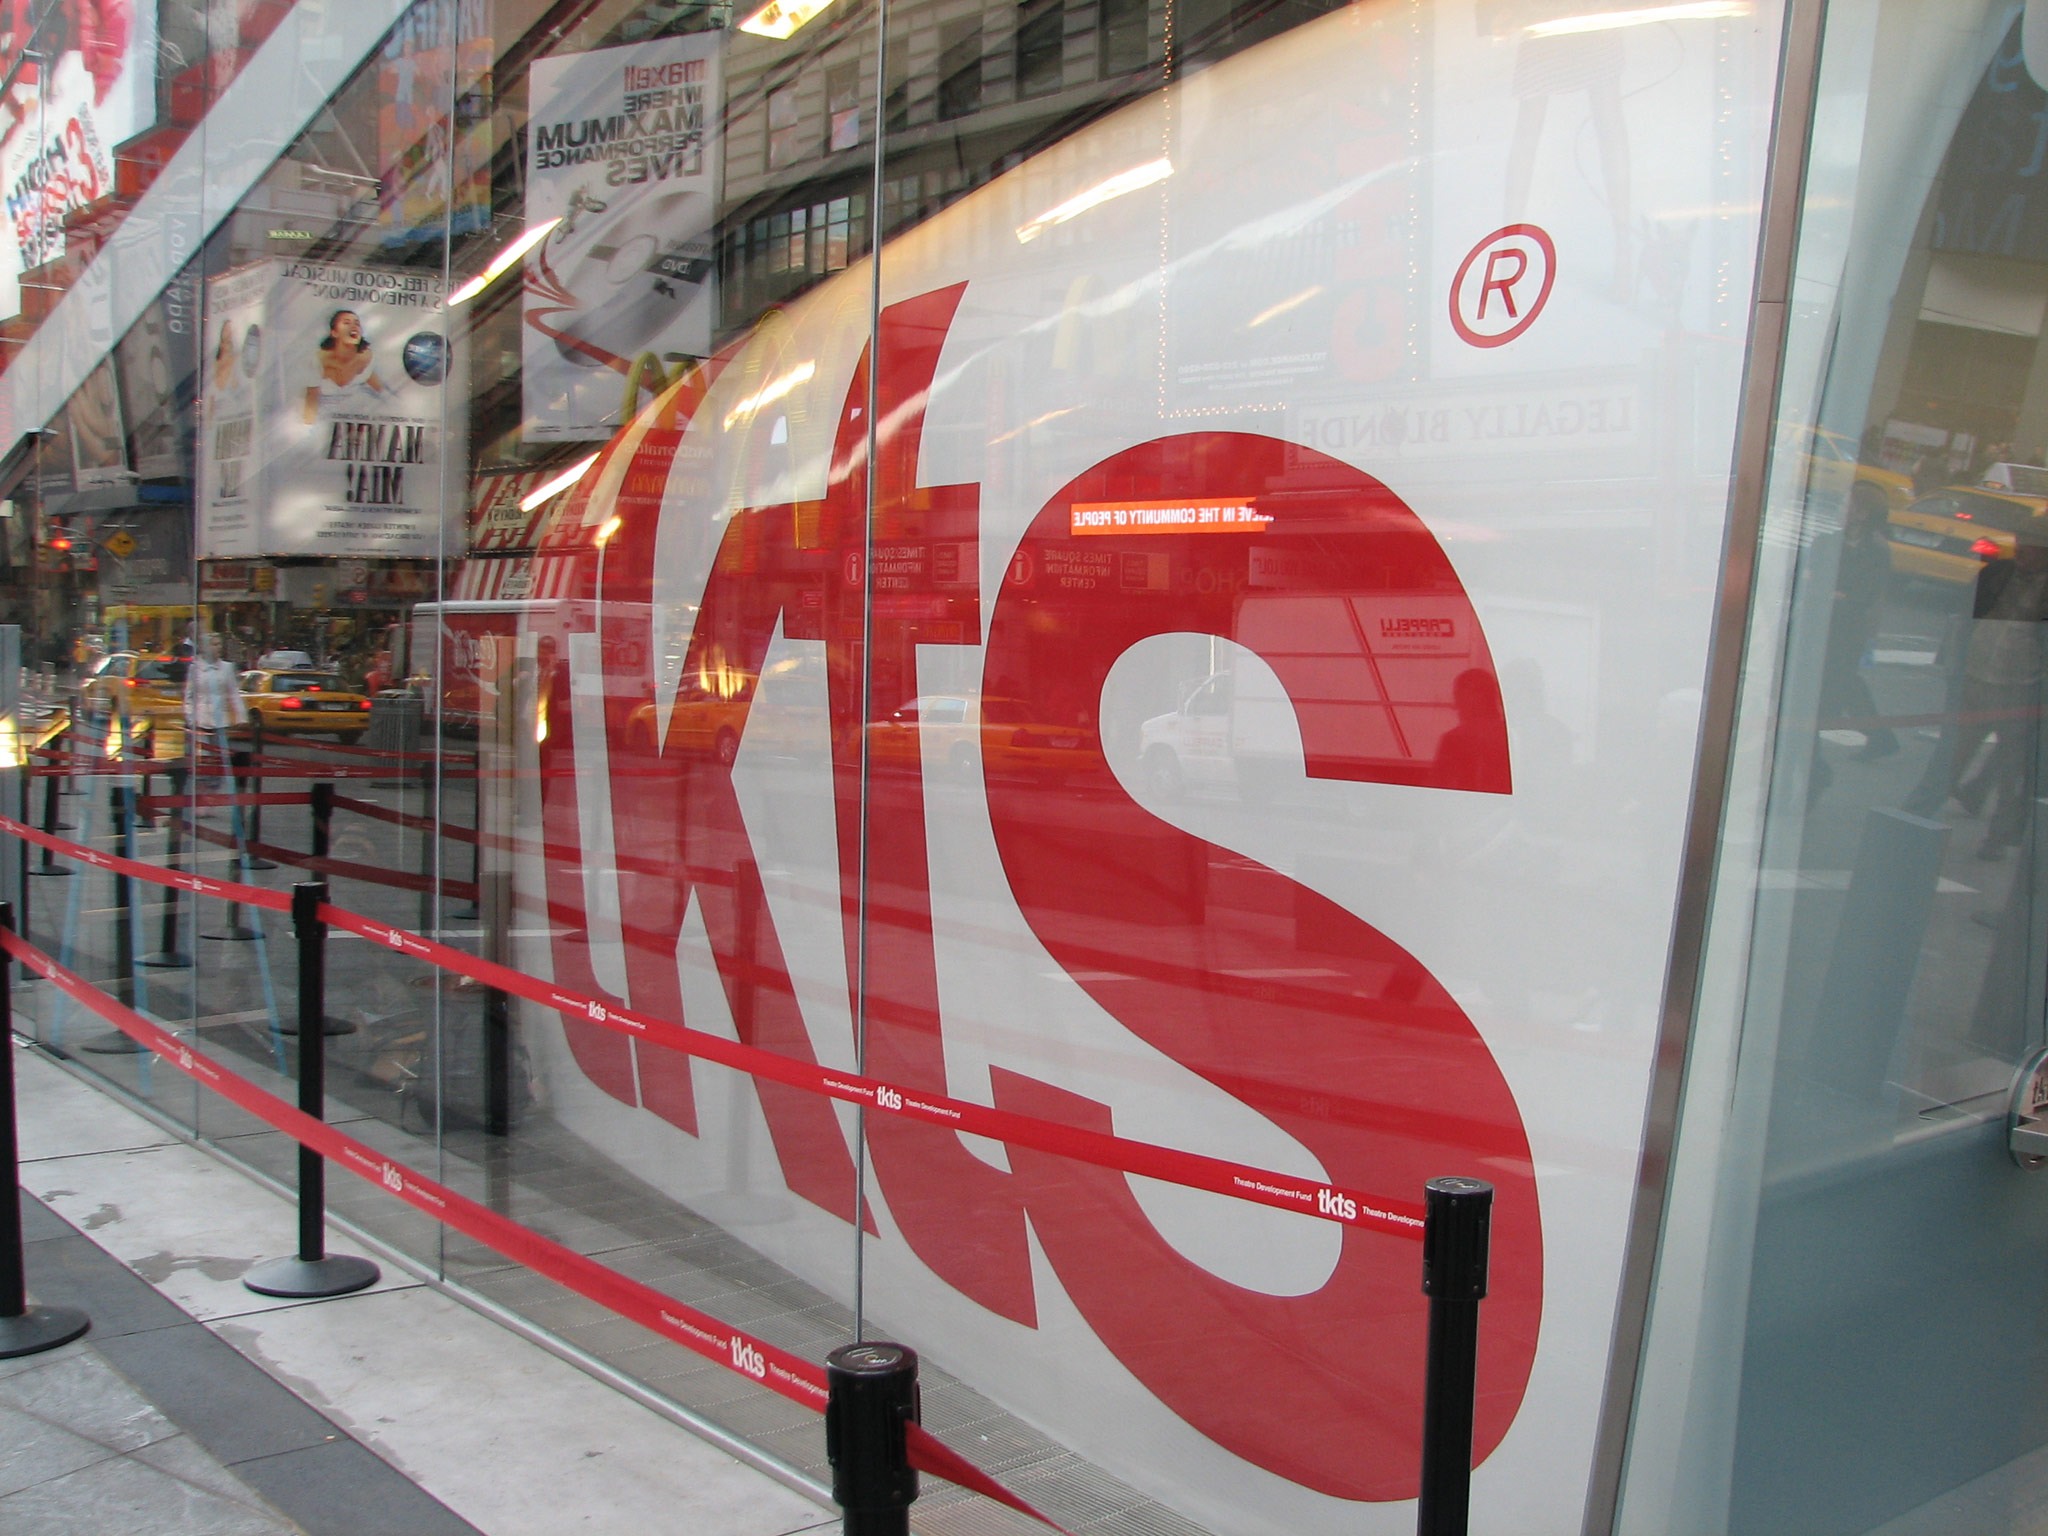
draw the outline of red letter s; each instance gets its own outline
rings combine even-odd
[[[1021,913],[1054,957],[1123,1026],[1291,1134],[1340,1186],[1414,1200],[1435,1174],[1477,1172],[1497,1184],[1492,1287],[1483,1339],[1475,1450],[1484,1457],[1506,1433],[1529,1379],[1540,1312],[1542,1258],[1535,1182],[1524,1132],[1508,1085],[1470,1020],[1413,956],[1362,920],[1287,878],[1166,825],[1127,797],[1090,732],[1056,816],[1046,791],[993,774],[986,785],[997,848]],[[1141,570],[1165,556],[1173,587],[1111,581],[1043,595],[1006,586],[992,618],[985,670],[1048,720],[1058,696],[1098,699],[1113,663],[1139,639],[1192,630],[1257,649],[1288,690],[1312,776],[1507,793],[1508,747],[1494,672],[1472,608],[1439,545],[1409,509],[1371,477],[1313,451],[1243,434],[1201,433],[1149,443],[1116,455],[1070,484],[1041,511],[1019,547],[1037,571],[1098,567],[1104,551]],[[1391,1501],[1416,1494],[1424,1333],[1418,1250],[1412,1242],[1346,1226],[1336,1269],[1315,1293],[1283,1297],[1239,1287],[1198,1268],[1160,1238],[1120,1174],[1012,1146],[1009,1157],[1034,1229],[1071,1298],[1109,1349],[1170,1408],[1220,1445],[1293,1481],[1341,1498]],[[1001,1108],[1108,1131],[1109,1108],[1014,1073],[996,1072]],[[1153,531],[1160,507],[1245,504],[1271,520],[1258,531]],[[1148,506],[1123,532],[1072,535],[1071,507]],[[1037,646],[1057,626],[1059,666],[1046,666]]]

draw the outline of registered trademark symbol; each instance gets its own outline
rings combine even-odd
[[[1530,224],[1512,224],[1485,236],[1463,259],[1450,286],[1449,303],[1451,324],[1460,338],[1471,346],[1489,348],[1503,345],[1522,335],[1542,312],[1551,293],[1556,273],[1556,254],[1552,239],[1541,227]]]

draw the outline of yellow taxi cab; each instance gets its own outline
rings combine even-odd
[[[1808,495],[1834,500],[1846,499],[1881,507],[1889,514],[1904,508],[1911,499],[1912,483],[1909,475],[1862,463],[1853,440],[1827,429],[1789,424],[1780,429],[1780,449],[1802,455]]]
[[[112,714],[158,718],[183,716],[183,686],[189,662],[182,658],[118,651],[102,658],[78,685],[79,702],[84,713],[91,717]]]
[[[660,736],[660,715],[654,703],[642,703],[631,711],[624,726],[627,751],[654,756],[658,749],[704,755],[729,768],[736,759],[742,735],[746,734],[750,752],[781,758],[799,758],[829,752],[831,739],[826,721],[824,662],[818,655],[786,656],[770,664],[759,676],[733,667],[717,656],[682,676],[668,714],[665,736]],[[775,708],[753,715],[751,701],[766,686],[777,701]]]
[[[2048,498],[1975,487],[1949,486],[1920,497],[1890,514],[1886,531],[1890,546],[1892,569],[1897,573],[1948,583],[1974,582],[1987,561],[2012,557],[2019,529],[2040,529],[2036,537],[2048,537]]]
[[[742,732],[747,728],[748,707],[758,682],[754,675],[720,664],[685,673],[680,681],[670,709],[665,738],[659,735],[659,715],[653,702],[640,704],[629,715],[624,732],[628,751],[652,755],[661,749],[709,755],[725,767],[735,761]]]
[[[974,698],[958,694],[927,694],[911,699],[886,719],[873,721],[868,728],[870,762],[879,767],[900,766],[934,758],[954,777],[971,777],[976,757],[974,742],[978,738],[983,772],[1057,778],[1084,765],[1080,751],[1094,743],[1092,728],[1033,719],[1026,704],[1004,697]]]
[[[369,723],[370,701],[365,695],[345,688],[335,674],[301,670],[255,670],[242,673],[240,683],[246,724],[272,734],[329,734],[341,741],[359,736]]]

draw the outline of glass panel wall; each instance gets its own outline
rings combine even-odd
[[[2036,1386],[2048,1349],[2042,1257],[2048,1250],[2048,1191],[2008,1154],[2006,1125],[2016,1074],[2042,1044],[2048,903],[2039,812],[2048,540],[2048,401],[2041,309],[2048,292],[2048,244],[2037,185],[2048,60],[2027,57],[2016,7],[1845,4],[1828,7],[1815,126],[1730,823],[1655,1312],[1622,1523],[1629,1530],[1884,1532],[2024,1528],[2038,1504],[2048,1426]]]
[[[842,417],[873,411],[866,646],[861,1041],[873,1076],[1080,1130],[1115,1133],[1393,1195],[1449,1161],[1478,1157],[1499,1190],[1478,1451],[1502,1529],[1573,1529],[1581,1517],[1584,1419],[1562,1410],[1532,1434],[1541,1392],[1590,1408],[1613,1317],[1589,1256],[1617,1252],[1644,1098],[1607,1099],[1649,1061],[1722,531],[1772,62],[1772,18],[1586,17],[1576,8],[1175,5],[1149,13],[1069,4],[1059,89],[1037,92],[1036,11],[982,16],[976,81],[970,15],[891,7],[875,377],[849,389]],[[1422,1341],[1408,1254],[1382,1238],[892,1117],[870,1115],[863,1316],[1055,1434],[1047,1497],[1133,1486],[1218,1531],[1393,1529],[1413,1484],[1408,1415]],[[1506,309],[1486,289],[1550,270]]]
[[[322,1018],[300,1020],[285,917],[91,871],[37,878],[31,934],[208,1054],[282,1094],[317,1029],[333,1118],[358,1140],[580,1254],[808,1361],[859,1335],[895,1334],[924,1353],[926,1423],[1075,1531],[1318,1532],[1413,1525],[1424,1330],[1412,1209],[1428,1176],[1479,1172],[1499,1189],[1478,1428],[1482,1500],[1529,1531],[1578,1523],[1633,1193],[1727,493],[1779,18],[1770,4],[1566,14],[1559,6],[1178,0],[364,0],[247,17],[161,11],[157,173],[60,214],[68,277],[27,293],[0,389],[9,610],[26,628],[66,836],[276,892],[318,875],[338,906],[519,972],[502,988],[337,929]],[[535,1273],[355,1179],[332,1180],[334,1206],[413,1264],[536,1323],[814,1481],[825,1476],[817,1415]],[[108,1038],[44,988],[24,1009],[41,1040],[273,1178],[290,1177],[290,1140]],[[1025,1521],[933,1485],[922,1519],[988,1531]]]

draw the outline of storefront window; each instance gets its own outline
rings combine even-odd
[[[1553,5],[784,0],[362,3],[156,17],[165,62],[113,155],[117,192],[31,218],[0,398],[0,621],[21,623],[80,841],[275,891],[316,876],[380,932],[335,940],[325,1018],[331,1112],[366,1144],[560,1245],[805,1361],[857,1336],[898,1335],[924,1354],[926,1425],[1075,1531],[1332,1533],[1413,1525],[1424,1332],[1413,1210],[1427,1177],[1479,1173],[1499,1190],[1477,1423],[1482,1506],[1531,1531],[1579,1524],[1632,1207],[1736,432],[1779,19],[1767,3],[1563,13]],[[282,1092],[299,1053],[289,932],[276,910],[117,888],[98,870],[36,891],[29,931],[210,1057]],[[334,1180],[335,1205],[388,1243],[819,1482],[820,1425],[739,1351],[713,1361],[356,1180]],[[1892,360],[1930,407],[1866,444],[1826,411],[1797,440],[1841,496],[1910,484],[1938,426],[1957,465],[1920,476],[2019,557],[2033,458],[1981,485],[1995,375],[1929,343]],[[1834,662],[1822,744],[1837,773],[1935,771],[1916,716],[2001,721]],[[61,999],[24,1004],[38,1038],[142,1098],[171,1098],[164,1062],[112,1049]],[[1861,562],[1841,656],[1945,645],[1889,618],[1907,573]],[[173,1110],[230,1156],[288,1177],[290,1138],[185,1088]],[[2025,311],[1976,253],[1943,281],[1935,328],[1996,293],[2008,342]],[[424,963],[399,929],[512,969],[524,991]],[[1898,1058],[1916,1084],[1982,1071],[1934,1032]],[[1936,512],[1908,495],[1879,536],[1900,552]],[[2010,733],[1981,800],[2011,830]],[[2032,686],[2012,645],[1987,643],[1988,684]]]

